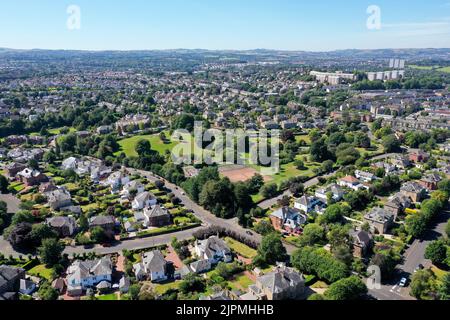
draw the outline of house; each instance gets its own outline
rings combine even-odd
[[[393,224],[394,220],[394,214],[381,208],[377,207],[375,207],[369,212],[364,216],[364,220],[369,223],[370,226],[380,234],[385,234],[390,228]]]
[[[305,195],[300,198],[295,200],[294,208],[298,209],[307,214],[308,214],[315,211],[319,211],[325,206],[323,202],[319,199],[315,197],[311,197]]]
[[[70,237],[75,233],[77,226],[76,227],[76,222],[74,218],[70,216],[69,217],[63,216],[56,216],[51,218],[47,219],[47,223],[61,238]]]
[[[123,186],[130,182],[130,179],[128,175],[123,171],[118,171],[110,174],[108,178],[103,182],[106,185],[110,186],[112,191],[110,192],[114,193],[118,192],[122,186]]]
[[[49,181],[47,176],[39,171],[34,169],[26,168],[18,173],[17,175],[20,181],[23,183],[28,186],[33,186],[41,184],[39,183],[47,182]]]
[[[362,258],[366,256],[373,246],[373,236],[369,233],[365,231],[361,230],[353,230],[349,232],[352,240],[353,250],[353,255],[356,257]]]
[[[416,182],[408,182],[401,186],[401,193],[402,193],[410,198],[414,203],[421,202],[426,196],[426,190],[423,186]]]
[[[143,212],[144,218],[144,223],[143,223],[145,227],[160,227],[165,226],[171,224],[171,217],[169,212],[164,208],[159,205],[157,205],[150,207],[151,208],[146,207]]]
[[[73,204],[72,201],[70,193],[65,189],[65,188],[61,187],[55,190],[48,193],[47,195],[47,199],[48,203],[53,210],[59,210],[62,208],[70,206]]]
[[[212,236],[207,239],[203,240],[197,240],[195,243],[195,252],[199,258],[203,259],[207,259],[211,264],[216,264],[221,261],[228,263],[232,261],[233,259],[231,251],[225,241],[216,236]]]
[[[43,194],[47,196],[48,196],[49,193],[58,189],[58,187],[52,182],[46,182],[48,183],[44,183],[39,186],[39,193]]]
[[[212,267],[211,262],[207,259],[203,259],[191,263],[189,266],[189,267],[194,273],[199,274],[206,272],[208,272]]]
[[[76,260],[67,270],[67,275],[66,279],[67,285],[67,292],[69,296],[81,296],[86,289],[92,288],[105,281],[111,283],[112,279],[112,273],[113,269],[111,259],[108,257],[104,257],[97,260],[90,260],[84,261]]]
[[[20,283],[19,292],[22,294],[27,295],[31,295],[36,289],[36,285],[33,281],[25,279],[20,279]]]
[[[422,178],[418,183],[422,185],[425,188],[430,191],[437,190],[439,182],[443,181],[442,180],[442,178],[439,174],[435,173],[430,173],[423,177]]]
[[[66,285],[64,279],[62,278],[56,278],[52,283],[52,288],[53,288],[59,292],[59,294],[63,294],[66,289]]]
[[[101,227],[104,231],[112,235],[114,234],[114,230],[116,223],[115,218],[112,216],[94,216],[89,219],[89,225],[90,229],[97,227]]]
[[[405,209],[410,208],[412,204],[412,202],[410,198],[406,195],[402,193],[397,193],[389,199],[387,203],[384,205],[384,209],[389,212],[393,214],[394,214],[395,218],[399,215],[404,213]]]
[[[356,170],[355,173],[355,177],[360,180],[364,182],[369,183],[375,180],[376,178],[377,177],[373,174],[372,173],[358,170]]]
[[[102,135],[107,134],[111,132],[112,132],[113,128],[112,126],[108,126],[104,125],[105,126],[101,126],[96,129],[97,134]]]
[[[289,233],[297,233],[297,234],[301,232],[301,226],[305,224],[307,220],[307,216],[301,213],[299,209],[287,207],[284,207],[277,210],[270,215],[270,219],[275,229],[279,230],[283,230]]]
[[[12,163],[5,166],[5,174],[11,179],[15,178],[17,174],[27,168],[26,167],[26,166],[22,164],[15,162]]]
[[[247,295],[241,296],[241,299],[250,300],[293,300],[300,299],[304,296],[305,290],[305,280],[302,274],[299,273],[292,268],[284,266],[278,266],[275,270],[265,275],[258,277],[254,285],[249,286],[249,292]],[[254,298],[247,299],[246,296],[254,296]]]
[[[119,284],[119,289],[122,294],[124,294],[128,292],[131,284],[129,277],[125,276],[124,276],[120,279]]]
[[[61,168],[63,170],[73,170],[75,171],[80,160],[74,157],[70,157],[62,161]]]
[[[229,301],[234,300],[230,297],[230,293],[224,290],[221,291],[208,296],[202,296],[198,299],[201,301]]]
[[[138,211],[136,210],[141,210],[147,207],[153,206],[157,204],[157,200],[155,196],[151,193],[147,191],[146,191],[139,193],[135,198],[132,203],[132,209]]]
[[[411,152],[409,155],[409,159],[411,162],[418,163],[423,163],[428,161],[430,157],[430,155],[420,150],[416,150],[418,151]]]
[[[165,260],[163,255],[161,251],[155,250],[156,251],[147,252],[142,255],[142,262],[134,265],[133,268],[137,279],[142,280],[140,281],[147,279],[153,282],[159,282],[164,281],[168,279],[168,268],[169,262]]]
[[[315,196],[323,202],[327,204],[328,202],[328,194],[331,194],[332,198],[335,202],[338,202],[343,199],[344,195],[344,191],[339,185],[335,184],[332,184],[328,186],[327,187],[318,189],[315,193]]]
[[[350,176],[345,176],[347,177],[342,178],[338,181],[338,185],[344,187],[357,191],[363,189],[367,189],[367,187],[362,184],[356,177]]]
[[[127,199],[131,197],[133,194],[136,195],[143,193],[144,193],[145,189],[142,183],[136,180],[134,180],[124,185],[120,194],[123,199]]]
[[[20,289],[20,280],[25,279],[25,270],[21,268],[13,267],[4,265],[0,265],[0,300],[11,300],[17,297],[17,293]]]
[[[395,156],[391,161],[391,162],[396,168],[400,170],[404,170],[410,167],[411,165],[409,158],[402,156],[398,155],[400,156]]]

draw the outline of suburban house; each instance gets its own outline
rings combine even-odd
[[[43,194],[47,196],[48,196],[49,193],[58,189],[58,187],[52,182],[48,182],[46,183],[42,183],[39,187],[39,193]]]
[[[354,241],[352,242],[353,248],[353,255],[356,257],[362,258],[366,256],[373,246],[373,238],[371,234],[365,231],[361,230],[354,230],[350,232],[351,239]]]
[[[414,203],[421,202],[426,196],[426,190],[423,186],[416,182],[408,182],[401,186],[401,193],[402,193],[410,198]]]
[[[90,218],[89,221],[89,225],[90,229],[97,227],[101,227],[104,231],[110,235],[113,235],[116,223],[116,219],[112,216],[102,216],[98,215],[100,216],[95,216]]]
[[[52,229],[58,233],[59,237],[68,237],[72,236],[75,232],[77,227],[76,222],[74,218],[70,216],[66,217],[67,216],[56,216],[51,218],[47,219],[47,223]]]
[[[443,181],[442,180],[442,178],[439,174],[435,173],[431,173],[426,175],[418,182],[418,183],[428,190],[432,191],[437,189],[438,187],[439,182]]]
[[[239,298],[243,300],[290,300],[301,299],[305,292],[305,280],[302,274],[299,273],[292,268],[289,268],[285,266],[278,266],[275,270],[265,275],[258,277],[254,285],[249,286],[249,292]]]
[[[26,166],[22,164],[15,162],[12,163],[5,166],[5,174],[11,179],[15,178],[17,174],[27,168],[26,167]]]
[[[410,167],[411,165],[409,158],[402,156],[398,155],[400,156],[395,156],[391,161],[391,162],[396,168],[400,170],[404,170]]]
[[[21,268],[13,267],[4,265],[0,265],[0,300],[11,300],[17,298],[17,293],[20,289],[20,280],[25,279],[25,270]]]
[[[364,216],[364,220],[369,223],[370,226],[380,234],[385,234],[390,229],[393,224],[394,220],[394,214],[381,208],[377,207],[375,207]]]
[[[409,208],[412,206],[412,202],[410,198],[406,195],[402,193],[398,193],[394,195],[393,195],[384,206],[384,209],[389,212],[393,214],[394,214],[395,218],[399,215],[404,213],[405,209]]]
[[[418,163],[420,162],[421,163],[427,162],[429,160],[430,156],[429,154],[424,152],[420,150],[416,151],[415,151],[409,154],[409,159],[411,162]]]
[[[33,186],[38,185],[41,183],[46,182],[49,180],[47,176],[39,171],[34,169],[26,168],[18,173],[17,176],[19,180],[23,183],[28,186]]]
[[[136,195],[143,193],[145,190],[145,189],[142,183],[136,180],[134,180],[124,185],[120,194],[123,199],[127,199],[130,198],[133,194]]]
[[[67,207],[72,205],[72,201],[70,193],[64,188],[60,187],[55,190],[51,191],[47,193],[47,200],[50,207],[54,210],[59,210],[62,208]]]
[[[347,176],[343,178],[342,178],[338,181],[338,185],[342,187],[345,187],[353,190],[356,191],[367,188],[355,177],[351,176]]]
[[[318,189],[315,193],[315,196],[319,199],[325,203],[328,203],[328,194],[331,194],[332,198],[335,202],[341,201],[344,195],[344,191],[339,185],[335,184],[332,184],[328,186],[327,187]]]
[[[194,273],[199,274],[206,272],[207,272],[212,269],[212,265],[210,261],[207,259],[203,259],[191,263],[189,266],[190,270]]]
[[[171,216],[169,212],[163,207],[159,205],[155,205],[151,207],[150,208],[146,207],[143,212],[144,220],[143,225],[146,227],[160,227],[165,226],[171,224]]]
[[[276,230],[281,230],[285,231],[289,233],[300,233],[302,229],[302,225],[304,225],[308,219],[306,215],[301,213],[299,209],[288,207],[282,207],[271,214],[270,217],[272,224]]]
[[[153,206],[157,204],[157,200],[155,196],[151,193],[147,191],[138,194],[135,198],[132,203],[132,209],[135,210],[141,210],[147,207]]]
[[[206,259],[212,264],[216,264],[221,261],[228,263],[232,261],[233,259],[231,251],[225,241],[216,236],[212,236],[207,239],[203,240],[197,240],[195,244],[195,252],[198,257],[202,259]]]
[[[367,183],[374,182],[372,181],[376,180],[376,176],[373,174],[372,173],[358,170],[356,170],[355,173],[355,177],[360,180]]]
[[[107,179],[102,183],[111,187],[112,193],[117,193],[120,189],[123,186],[130,182],[130,178],[129,177],[125,172],[121,171],[118,171],[111,173]]]
[[[305,195],[300,198],[295,200],[294,207],[295,208],[307,214],[311,213],[312,212],[317,212],[322,210],[325,206],[325,205],[319,198],[307,196],[308,195]]]
[[[111,260],[109,257],[104,257],[97,260],[90,260],[84,261],[76,260],[67,270],[67,275],[66,279],[67,283],[67,293],[71,296],[81,296],[86,289],[95,287],[103,282],[111,283],[113,268]]]
[[[140,281],[147,279],[153,282],[159,282],[164,281],[168,279],[168,268],[169,262],[165,260],[163,255],[160,251],[154,250],[156,251],[147,252],[142,255],[142,262],[141,262],[132,266],[135,273],[137,279],[142,280]]]

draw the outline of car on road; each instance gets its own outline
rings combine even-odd
[[[185,192],[181,192],[181,193],[184,197],[186,195]]]
[[[250,231],[246,231],[246,234],[252,236],[253,236],[253,233]]]
[[[408,278],[404,277],[400,280],[399,286],[402,287],[406,287],[408,283]]]

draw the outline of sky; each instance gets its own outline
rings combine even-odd
[[[37,0],[0,0],[0,47],[20,49],[115,50],[189,49],[234,50],[265,49],[319,51],[347,49],[414,48],[450,48],[450,0],[248,0]],[[375,11],[367,12],[368,7],[374,5],[380,10],[379,20]],[[79,7],[79,20],[76,11],[67,12],[70,5]]]

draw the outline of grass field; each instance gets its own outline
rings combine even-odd
[[[242,273],[243,274],[236,275],[229,283],[230,287],[233,289],[243,290],[245,291],[247,290],[249,286],[253,284],[253,282],[246,274]]]
[[[180,282],[181,281],[175,281],[177,282],[172,282],[164,284],[159,284],[155,285],[154,289],[157,294],[161,295],[165,293],[169,290],[174,289],[178,289]]]
[[[448,67],[446,67],[437,69],[437,71],[443,72],[450,73],[450,66]]]
[[[137,156],[135,149],[136,145],[140,140],[144,139],[149,141],[151,145],[153,150],[161,154],[165,154],[166,150],[171,151],[175,146],[179,144],[179,142],[175,142],[171,141],[170,143],[165,143],[160,139],[159,134],[155,135],[141,135],[135,136],[121,140],[118,142],[121,148],[121,149],[117,154],[123,152],[129,157],[133,156]],[[165,132],[167,137],[169,132]]]
[[[52,270],[47,268],[46,267],[44,264],[40,264],[42,265],[38,265],[28,271],[29,274],[33,276],[37,276],[45,278],[46,280],[50,281],[52,280],[51,273]]]
[[[98,301],[99,300],[110,301],[118,300],[118,295],[116,293],[112,293],[110,294],[97,296]]]
[[[235,240],[231,238],[227,237],[226,239],[225,237],[225,242],[227,243],[230,248],[243,257],[251,259],[255,257],[257,253],[256,250],[253,249],[242,243]]]

